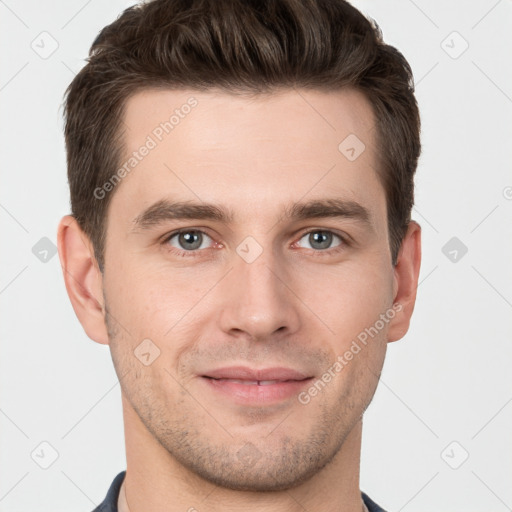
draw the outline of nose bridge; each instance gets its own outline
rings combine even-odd
[[[295,331],[299,325],[299,315],[298,306],[293,294],[288,288],[286,274],[283,270],[283,265],[270,246],[264,247],[249,237],[238,246],[233,258],[233,268],[225,281],[223,289],[223,308],[220,319],[222,329],[226,332],[236,330],[245,332],[253,338],[258,339],[265,339],[279,331]]]

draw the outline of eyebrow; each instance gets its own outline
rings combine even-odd
[[[148,230],[169,220],[211,220],[229,224],[233,222],[235,215],[230,209],[220,207],[216,205],[207,203],[199,203],[191,201],[172,201],[168,199],[161,199],[150,206],[134,218],[132,232],[139,232]],[[355,220],[373,229],[370,212],[366,207],[354,201],[335,198],[317,200],[289,204],[284,208],[281,220],[304,220],[316,218],[345,218]]]

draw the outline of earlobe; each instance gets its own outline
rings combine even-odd
[[[88,337],[101,344],[108,344],[108,336],[104,318],[104,309],[102,287],[103,277],[95,260],[92,244],[80,227],[74,217],[66,214],[60,221],[57,235],[59,256],[67,292],[75,312]]]
[[[412,314],[414,309],[421,261],[421,226],[416,222],[411,220],[401,246],[394,272],[394,308],[397,313],[390,323],[388,333],[388,342],[396,341],[402,338],[408,331]]]

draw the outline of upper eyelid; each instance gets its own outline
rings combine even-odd
[[[181,233],[192,232],[200,232],[212,238],[212,237],[205,228],[199,228],[192,227],[188,228],[181,228],[167,233],[162,236],[162,241],[166,241],[175,236]]]

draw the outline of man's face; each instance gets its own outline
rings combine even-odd
[[[103,284],[112,357],[121,382],[125,403],[176,461],[207,480],[235,489],[268,490],[285,488],[305,481],[333,459],[373,397],[384,359],[389,321],[395,288],[388,237],[385,193],[377,174],[374,120],[370,105],[360,93],[348,90],[335,93],[291,90],[250,100],[218,92],[176,91],[146,91],[133,96],[126,105],[125,160],[144,145],[150,148],[117,186],[109,207]],[[214,206],[232,216],[230,220],[199,215],[195,218],[171,218],[163,211],[143,216],[148,207],[163,201]],[[288,216],[294,203],[345,201],[345,216]],[[192,97],[198,102],[191,108],[184,108],[169,134],[157,128]],[[256,372],[276,368],[275,373]],[[343,355],[352,348],[353,357]]]

